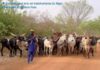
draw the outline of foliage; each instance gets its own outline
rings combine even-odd
[[[83,22],[80,26],[80,30],[82,30],[82,31],[87,33],[90,34],[96,35],[100,35],[100,18],[98,18],[94,20],[90,20],[86,22]]]
[[[18,9],[8,9],[0,8],[0,36],[9,36],[11,32],[12,33],[19,35],[18,34],[28,33],[30,29],[34,29],[36,33],[36,34],[40,35],[44,35],[49,36],[55,31],[60,32],[70,33],[71,32],[77,32],[79,34],[89,33],[88,34],[100,35],[100,17],[99,17],[96,19],[87,21],[82,19],[81,23],[77,25],[75,21],[77,20],[72,18],[73,14],[71,17],[70,15],[65,17],[68,19],[64,20],[64,17],[60,15],[63,15],[61,14],[56,17],[57,20],[52,19],[54,20],[52,20],[49,16],[48,18],[48,15],[42,14],[43,15],[42,17],[40,13],[40,17],[41,16],[40,18],[37,13],[37,15],[30,15],[32,16],[28,15],[28,17],[25,12],[21,13],[18,13],[16,10]],[[85,19],[88,15],[90,12],[92,8],[92,7],[86,4],[85,8],[86,7],[87,8],[86,6],[91,7],[90,11],[88,11],[88,12],[84,18]],[[79,8],[75,10],[79,11],[77,10],[81,7],[78,7]],[[71,5],[73,5],[73,3],[71,3]],[[83,13],[85,12],[81,9],[83,12]],[[69,2],[68,6],[70,4],[70,3]],[[77,3],[79,6],[80,4]],[[83,4],[82,5],[84,8]],[[75,4],[76,6],[76,2]],[[39,18],[41,19],[38,19]],[[62,24],[63,23],[65,24]],[[66,24],[67,23],[69,24]]]

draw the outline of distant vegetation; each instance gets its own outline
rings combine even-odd
[[[27,16],[25,11],[21,13],[19,13],[18,14],[17,9],[8,9],[0,8],[0,36],[8,36],[11,34],[9,33],[20,34],[27,33],[31,28],[34,29],[37,34],[42,35],[49,35],[54,31],[66,32],[67,33],[72,32],[76,32],[80,34],[82,34],[86,33],[96,35],[100,35],[100,17],[97,18],[92,20],[86,20],[89,15],[89,14],[93,12],[93,10],[92,6],[88,5],[86,1],[87,0],[79,0],[81,1],[73,2],[65,3],[65,5],[63,7],[63,12],[62,12],[55,17],[55,19],[50,19],[49,15],[42,14],[42,16],[38,15],[32,15]],[[14,0],[9,0],[12,1]],[[2,6],[1,4],[0,6]]]

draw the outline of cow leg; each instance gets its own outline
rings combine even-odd
[[[92,51],[92,56],[94,56],[94,49],[92,47],[91,53]]]
[[[71,53],[71,46],[68,46],[68,49],[70,55]]]
[[[59,51],[59,46],[57,49],[57,55],[59,55],[60,49]]]
[[[45,55],[48,55],[49,51],[49,48],[45,47]]]
[[[20,57],[22,57],[23,53],[22,55],[22,50],[17,46],[16,45],[16,50],[19,50],[20,52]]]
[[[59,52],[56,54],[60,55],[60,48],[59,47],[57,51]]]
[[[53,46],[52,54],[54,55],[55,52],[53,51],[55,51]]]
[[[55,45],[52,50],[52,54],[55,55],[57,54],[57,45]]]
[[[70,47],[68,45],[68,54],[70,54]]]
[[[62,54],[62,48],[59,48],[59,54],[57,54],[61,56]]]
[[[73,45],[71,49],[73,50],[71,50],[73,55],[74,53],[74,48]]]
[[[72,48],[70,46],[69,48],[69,54],[73,53],[72,52]]]
[[[50,55],[50,48],[48,48],[48,55]]]
[[[83,47],[82,52],[84,57],[86,55],[86,51]]]
[[[44,47],[42,45],[41,50],[43,56],[44,54]]]
[[[74,53],[78,55],[79,53],[79,46],[75,46],[74,51]]]
[[[13,55],[14,56],[15,56],[17,52],[16,51],[16,47],[13,47],[12,51]]]
[[[12,49],[10,49],[10,55],[8,56],[12,57]]]
[[[65,51],[63,46],[61,50],[62,55],[64,55],[64,51]]]
[[[50,54],[49,53],[49,48],[46,48],[46,55]]]
[[[53,51],[53,47],[51,47],[50,49],[50,53],[52,56]]]
[[[77,56],[80,52],[80,47],[78,46],[76,50],[77,52]]]
[[[53,49],[52,47],[51,50],[51,54],[52,56]]]
[[[12,46],[12,53],[14,57],[17,53],[17,49],[16,46]]]
[[[41,57],[42,53],[42,49],[40,45],[39,46],[39,51],[38,55],[40,55]]]
[[[91,49],[89,49],[87,50],[88,58],[90,58]]]
[[[87,52],[88,50],[88,58],[90,58],[90,54],[92,54],[92,48],[93,47],[89,46],[91,48],[88,48]]]
[[[92,48],[90,48],[90,52],[92,55],[93,57],[94,55],[94,49]]]
[[[17,54],[17,48],[15,48],[14,51],[15,57]]]
[[[44,48],[40,47],[39,48],[39,55],[41,55],[41,57],[44,53]]]
[[[20,57],[22,57],[23,53],[21,49],[19,49],[20,53]]]
[[[89,47],[88,54],[88,59],[90,57],[90,53],[93,57],[94,55],[94,51],[92,47],[90,49]]]
[[[7,48],[10,52],[9,56],[12,57],[12,50],[10,46],[7,46]]]
[[[57,45],[55,48],[55,52],[53,53],[57,54],[57,47],[58,49]]]
[[[22,57],[23,53],[21,49],[20,50],[20,57]]]
[[[1,51],[1,56],[3,56],[3,52],[4,46],[2,46]]]
[[[65,55],[65,51],[66,49],[64,45],[62,52],[63,52],[63,55]]]
[[[48,48],[48,55],[50,55],[50,48]]]
[[[47,49],[47,53],[49,56],[50,52],[50,48]]]
[[[66,53],[68,56],[68,47],[66,47]]]
[[[46,56],[46,47],[44,47],[44,53]]]
[[[57,55],[60,55],[60,48],[58,47],[57,51]]]
[[[62,54],[62,48],[60,46],[59,50],[59,54],[57,55],[61,56]]]

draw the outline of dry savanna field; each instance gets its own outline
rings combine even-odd
[[[6,55],[3,57],[0,56],[0,70],[56,70],[54,69],[59,70],[100,70],[100,46],[99,46],[95,49],[97,49],[95,53],[95,56],[88,59],[88,58],[81,56],[83,55],[77,55],[79,56],[75,55],[61,56],[49,56],[35,57],[33,62],[30,64],[27,63],[27,58],[25,57],[21,57],[23,58],[17,57],[19,56],[13,57],[11,58]]]

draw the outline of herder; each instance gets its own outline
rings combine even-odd
[[[32,62],[35,54],[36,44],[36,37],[34,32],[35,31],[31,29],[30,32],[29,36],[28,37],[28,63]]]

